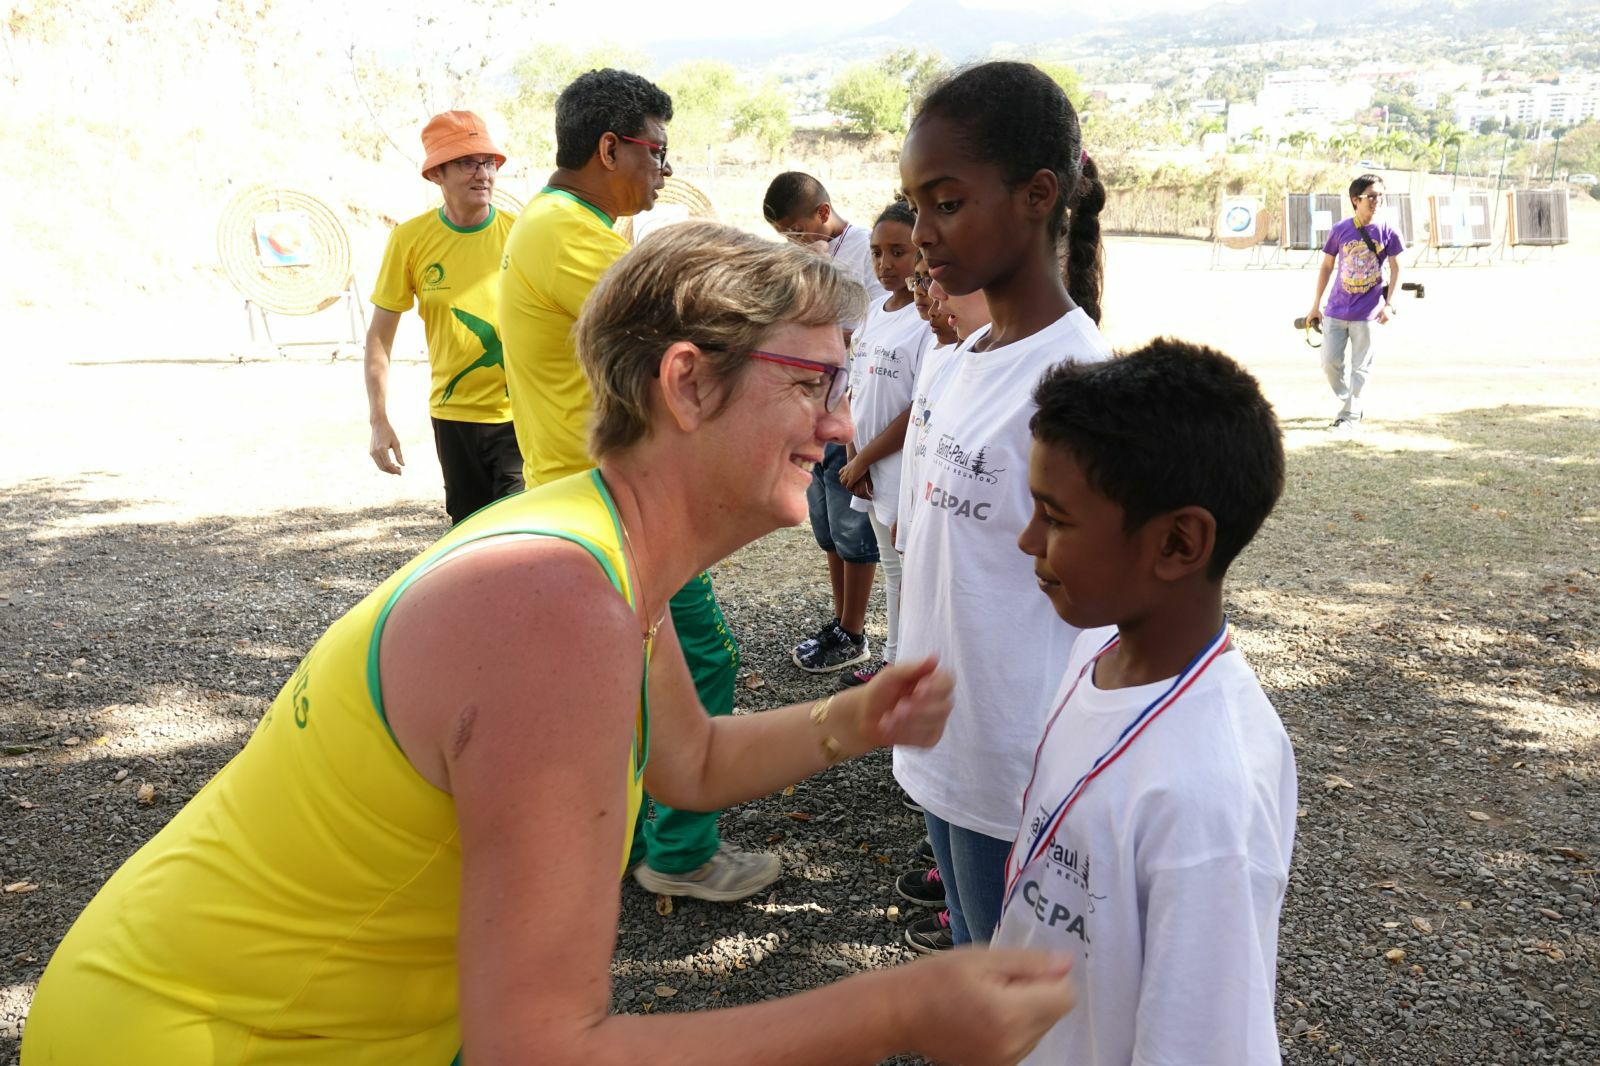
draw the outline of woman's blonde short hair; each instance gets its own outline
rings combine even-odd
[[[750,363],[747,356],[777,324],[811,326],[835,325],[860,316],[867,299],[862,285],[824,257],[790,243],[777,243],[716,222],[696,221],[670,225],[648,235],[605,274],[588,299],[576,326],[576,352],[590,383],[595,406],[589,450],[596,459],[634,445],[649,435],[648,395],[665,349],[676,341],[691,341],[708,354],[715,374],[732,386]]]

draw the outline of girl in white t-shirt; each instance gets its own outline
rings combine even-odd
[[[913,273],[914,249],[910,239],[916,216],[904,203],[892,204],[882,212],[871,231],[870,248],[877,279],[889,296],[870,305],[865,323],[852,337],[850,404],[855,436],[848,448],[849,460],[839,474],[840,483],[856,497],[850,506],[867,514],[879,547],[879,560],[884,573],[887,634],[881,661],[865,665],[843,679],[846,686],[869,682],[882,666],[897,660],[901,565],[890,530],[899,496],[899,452],[904,440],[914,386],[928,329],[905,282]]]
[[[952,297],[937,285],[926,272],[926,264],[919,249],[914,281],[918,311],[928,320],[930,332],[919,367],[911,411],[901,452],[900,492],[895,523],[892,528],[895,547],[904,554],[914,491],[919,484],[917,466],[927,444],[922,431],[931,413],[929,398],[958,351],[961,341],[991,322],[982,290],[959,297]]]
[[[1100,361],[1111,354],[1097,328],[1100,294],[1098,214],[1106,194],[1083,150],[1077,116],[1059,85],[1031,64],[995,61],[970,68],[937,86],[920,106],[901,152],[901,180],[918,213],[913,236],[936,283],[953,295],[983,291],[993,322],[967,339],[932,392],[910,505],[903,578],[902,655],[938,654],[956,679],[954,709],[940,744],[924,751],[896,748],[893,767],[899,783],[924,810],[949,909],[949,928],[923,923],[907,930],[909,945],[923,951],[989,938],[1001,911],[1005,860],[1020,816],[1020,800],[1050,697],[1066,666],[1075,633],[1056,619],[1015,543],[1033,511],[1026,479],[1033,389],[1045,369],[1066,360]],[[1068,273],[1064,281],[1059,256],[1064,235]]]

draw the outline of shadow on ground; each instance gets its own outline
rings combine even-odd
[[[1291,1062],[1535,1061],[1534,1051],[1597,1028],[1595,860],[1600,822],[1600,655],[1595,648],[1600,584],[1600,422],[1592,411],[1504,407],[1374,427],[1348,440],[1289,425],[1289,484],[1282,505],[1231,575],[1230,608],[1240,640],[1297,742],[1304,812],[1282,935],[1280,1019]],[[302,653],[333,619],[444,530],[435,515],[420,508],[301,510],[157,526],[118,519],[142,501],[90,501],[83,483],[23,483],[0,496],[0,776],[0,881],[37,883],[38,891],[0,896],[0,988],[29,989],[70,921],[104,878],[232,755]],[[893,881],[921,837],[920,821],[900,808],[885,756],[874,756],[723,816],[727,839],[783,853],[789,871],[769,895],[736,907],[688,903],[663,916],[637,888],[625,888],[616,975],[619,1008],[666,1011],[751,1001],[821,983],[899,954]],[[821,559],[800,531],[782,531],[716,568],[719,592],[761,691],[740,690],[741,705],[769,706],[820,694],[819,683],[788,664],[788,646],[803,620],[825,611]],[[1369,1007],[1354,1018],[1325,1014],[1330,959]],[[1440,1032],[1468,1020],[1478,1034],[1481,1058],[1438,1059]],[[1507,996],[1541,1005],[1529,1015],[1495,1013]],[[1383,958],[1396,944],[1410,952],[1419,973]],[[154,786],[154,802],[138,803],[139,785]],[[684,925],[699,949],[683,955]]]

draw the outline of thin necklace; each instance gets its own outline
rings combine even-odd
[[[639,565],[637,553],[634,548],[628,528],[618,507],[617,512],[618,524],[622,531],[626,551],[632,561],[636,584],[640,586],[638,591],[640,604],[643,605],[642,573]],[[643,642],[647,647],[652,643],[671,603],[664,605],[654,622],[648,625],[642,636]]]

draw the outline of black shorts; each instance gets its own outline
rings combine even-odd
[[[446,509],[454,525],[493,501],[524,489],[523,464],[512,423],[471,423],[433,418],[432,422],[437,453],[443,476],[446,498]]]

